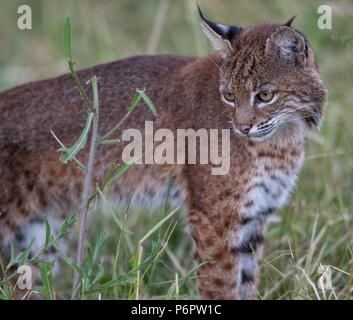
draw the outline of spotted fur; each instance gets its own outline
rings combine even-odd
[[[119,121],[136,88],[144,88],[160,113],[156,119],[144,105],[139,106],[121,129],[134,128],[143,132],[145,119],[154,121],[155,131],[159,128],[178,129],[199,128],[231,129],[230,172],[223,176],[211,175],[211,165],[135,165],[113,187],[111,199],[117,206],[134,194],[134,202],[139,206],[148,207],[164,198],[170,177],[175,178],[175,187],[171,189],[172,200],[185,202],[190,225],[190,232],[195,244],[195,261],[201,264],[196,273],[200,297],[206,299],[249,299],[256,296],[256,288],[259,278],[259,264],[269,218],[288,201],[304,158],[304,138],[308,129],[320,125],[326,93],[315,64],[314,54],[306,39],[289,25],[260,25],[247,28],[239,28],[216,24],[202,19],[203,29],[219,52],[200,58],[165,56],[133,57],[88,69],[77,73],[83,82],[95,75],[99,78],[100,106],[100,134],[105,133]],[[14,242],[21,248],[35,237],[36,245],[43,241],[43,226],[36,219],[46,214],[56,221],[62,219],[79,206],[84,174],[72,163],[64,165],[58,161],[57,144],[50,134],[52,129],[65,145],[71,145],[80,134],[86,119],[85,108],[70,76],[66,75],[57,78],[23,85],[0,94],[0,243]],[[95,181],[100,181],[113,163],[120,163],[123,143],[114,146],[100,145],[97,151]],[[259,102],[257,93],[264,88],[274,93],[274,98],[269,103]],[[237,101],[225,103],[224,91],[232,93]],[[87,162],[87,150],[83,150],[77,157],[83,163]]]

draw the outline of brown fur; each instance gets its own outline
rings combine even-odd
[[[267,217],[278,207],[269,208],[251,215],[246,213],[256,208],[257,199],[249,197],[256,189],[275,197],[264,182],[258,182],[255,178],[268,177],[280,184],[278,173],[296,175],[301,165],[303,153],[304,126],[318,125],[325,99],[325,91],[315,66],[313,53],[303,38],[298,38],[304,47],[289,61],[284,61],[276,50],[274,33],[281,27],[277,25],[262,25],[245,29],[231,39],[233,54],[226,58],[216,53],[200,59],[171,56],[141,56],[110,63],[79,72],[79,78],[83,82],[96,75],[99,81],[100,109],[100,134],[106,133],[121,119],[135,90],[144,88],[160,113],[156,119],[146,106],[141,105],[125,124],[123,128],[136,128],[143,132],[145,120],[153,120],[155,129],[168,128],[174,131],[178,128],[228,128],[245,123],[255,124],[265,120],[277,110],[283,107],[278,104],[295,98],[308,106],[294,113],[302,118],[294,123],[284,124],[278,132],[270,138],[263,141],[256,142],[235,133],[231,135],[231,159],[230,172],[224,176],[212,176],[210,165],[172,165],[168,166],[136,165],[127,172],[116,187],[117,194],[127,194],[137,187],[144,194],[156,192],[155,184],[165,185],[170,174],[175,176],[185,195],[192,234],[195,244],[195,260],[206,263],[198,270],[198,285],[201,298],[222,299],[251,298],[254,294],[253,288],[258,281],[257,263],[253,268],[239,267],[242,259],[245,267],[260,258],[256,253],[261,249]],[[64,165],[58,161],[57,143],[49,133],[52,129],[66,146],[71,145],[81,132],[86,118],[86,109],[69,74],[58,78],[26,84],[0,94],[0,186],[0,241],[9,238],[31,219],[46,212],[59,216],[67,216],[72,208],[78,205],[82,190],[83,174],[73,163]],[[249,92],[263,83],[275,83],[278,93],[278,103],[262,108],[255,108],[249,104]],[[111,146],[100,145],[98,149],[95,178],[98,182],[112,163],[120,163],[123,144]],[[220,86],[236,93],[237,106],[233,108],[221,101]],[[87,148],[77,156],[84,163],[87,159]],[[239,237],[244,227],[252,234]],[[294,108],[290,103],[286,108]]]

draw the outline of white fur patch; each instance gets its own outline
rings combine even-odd
[[[258,272],[258,260],[257,256],[253,255],[241,255],[240,258],[238,274],[237,278],[238,288],[239,295],[241,300],[247,300],[252,298],[255,289],[255,285],[254,281],[256,276]],[[252,278],[250,281],[243,282],[244,273],[247,277]]]
[[[145,211],[152,212],[162,209],[168,200],[172,208],[180,207],[184,206],[186,199],[182,188],[177,184],[175,182],[168,192],[168,185],[161,186],[157,184],[150,188],[149,192],[145,192],[141,189],[136,189],[132,196],[130,204],[130,210],[135,211]],[[129,204],[130,198],[123,195],[115,194],[109,197],[109,204],[110,208],[119,212],[124,212],[127,208]],[[104,206],[106,210],[104,212],[109,211],[106,203]]]
[[[58,232],[63,222],[62,220],[53,217],[45,214],[32,219],[31,219],[20,229],[13,235],[4,241],[4,246],[5,250],[8,249],[10,243],[13,243],[15,246],[16,254],[26,249],[30,246],[30,254],[33,255],[37,254],[37,252],[43,248],[45,244],[46,234],[46,227],[44,221],[43,216],[46,216],[51,229],[51,233],[55,236]],[[54,249],[54,252],[49,251],[42,254],[40,257],[46,260],[57,260],[57,255]],[[64,239],[60,239],[58,244],[63,252],[67,252],[67,241]],[[56,263],[53,272],[54,276],[59,272],[59,265],[60,264]]]
[[[243,214],[248,217],[255,217],[270,210],[275,210],[280,208],[286,204],[289,194],[294,188],[297,176],[297,172],[294,172],[288,175],[279,170],[273,170],[260,177],[255,177],[251,183],[251,190],[245,199],[244,203],[249,202],[253,203],[253,205],[247,208],[243,207]]]

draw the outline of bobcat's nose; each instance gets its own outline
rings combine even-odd
[[[250,124],[243,124],[239,125],[239,128],[241,132],[245,134],[249,133],[249,132],[252,127],[252,125]]]

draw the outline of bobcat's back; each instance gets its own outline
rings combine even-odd
[[[83,127],[87,114],[86,109],[70,74],[67,74],[56,78],[31,83],[11,89],[0,94],[0,148],[11,145],[18,145],[25,149],[39,151],[53,148],[51,129],[65,142],[70,144]],[[137,56],[101,65],[78,72],[79,78],[83,84],[95,75],[98,77],[98,81],[101,113],[100,127],[103,132],[115,125],[127,111],[131,99],[136,89],[146,89],[150,98],[154,101],[171,85],[173,76],[184,66],[193,61],[193,58],[172,56]],[[151,117],[147,108],[139,108],[136,113],[140,119]],[[85,86],[91,98],[91,89],[89,84]]]

